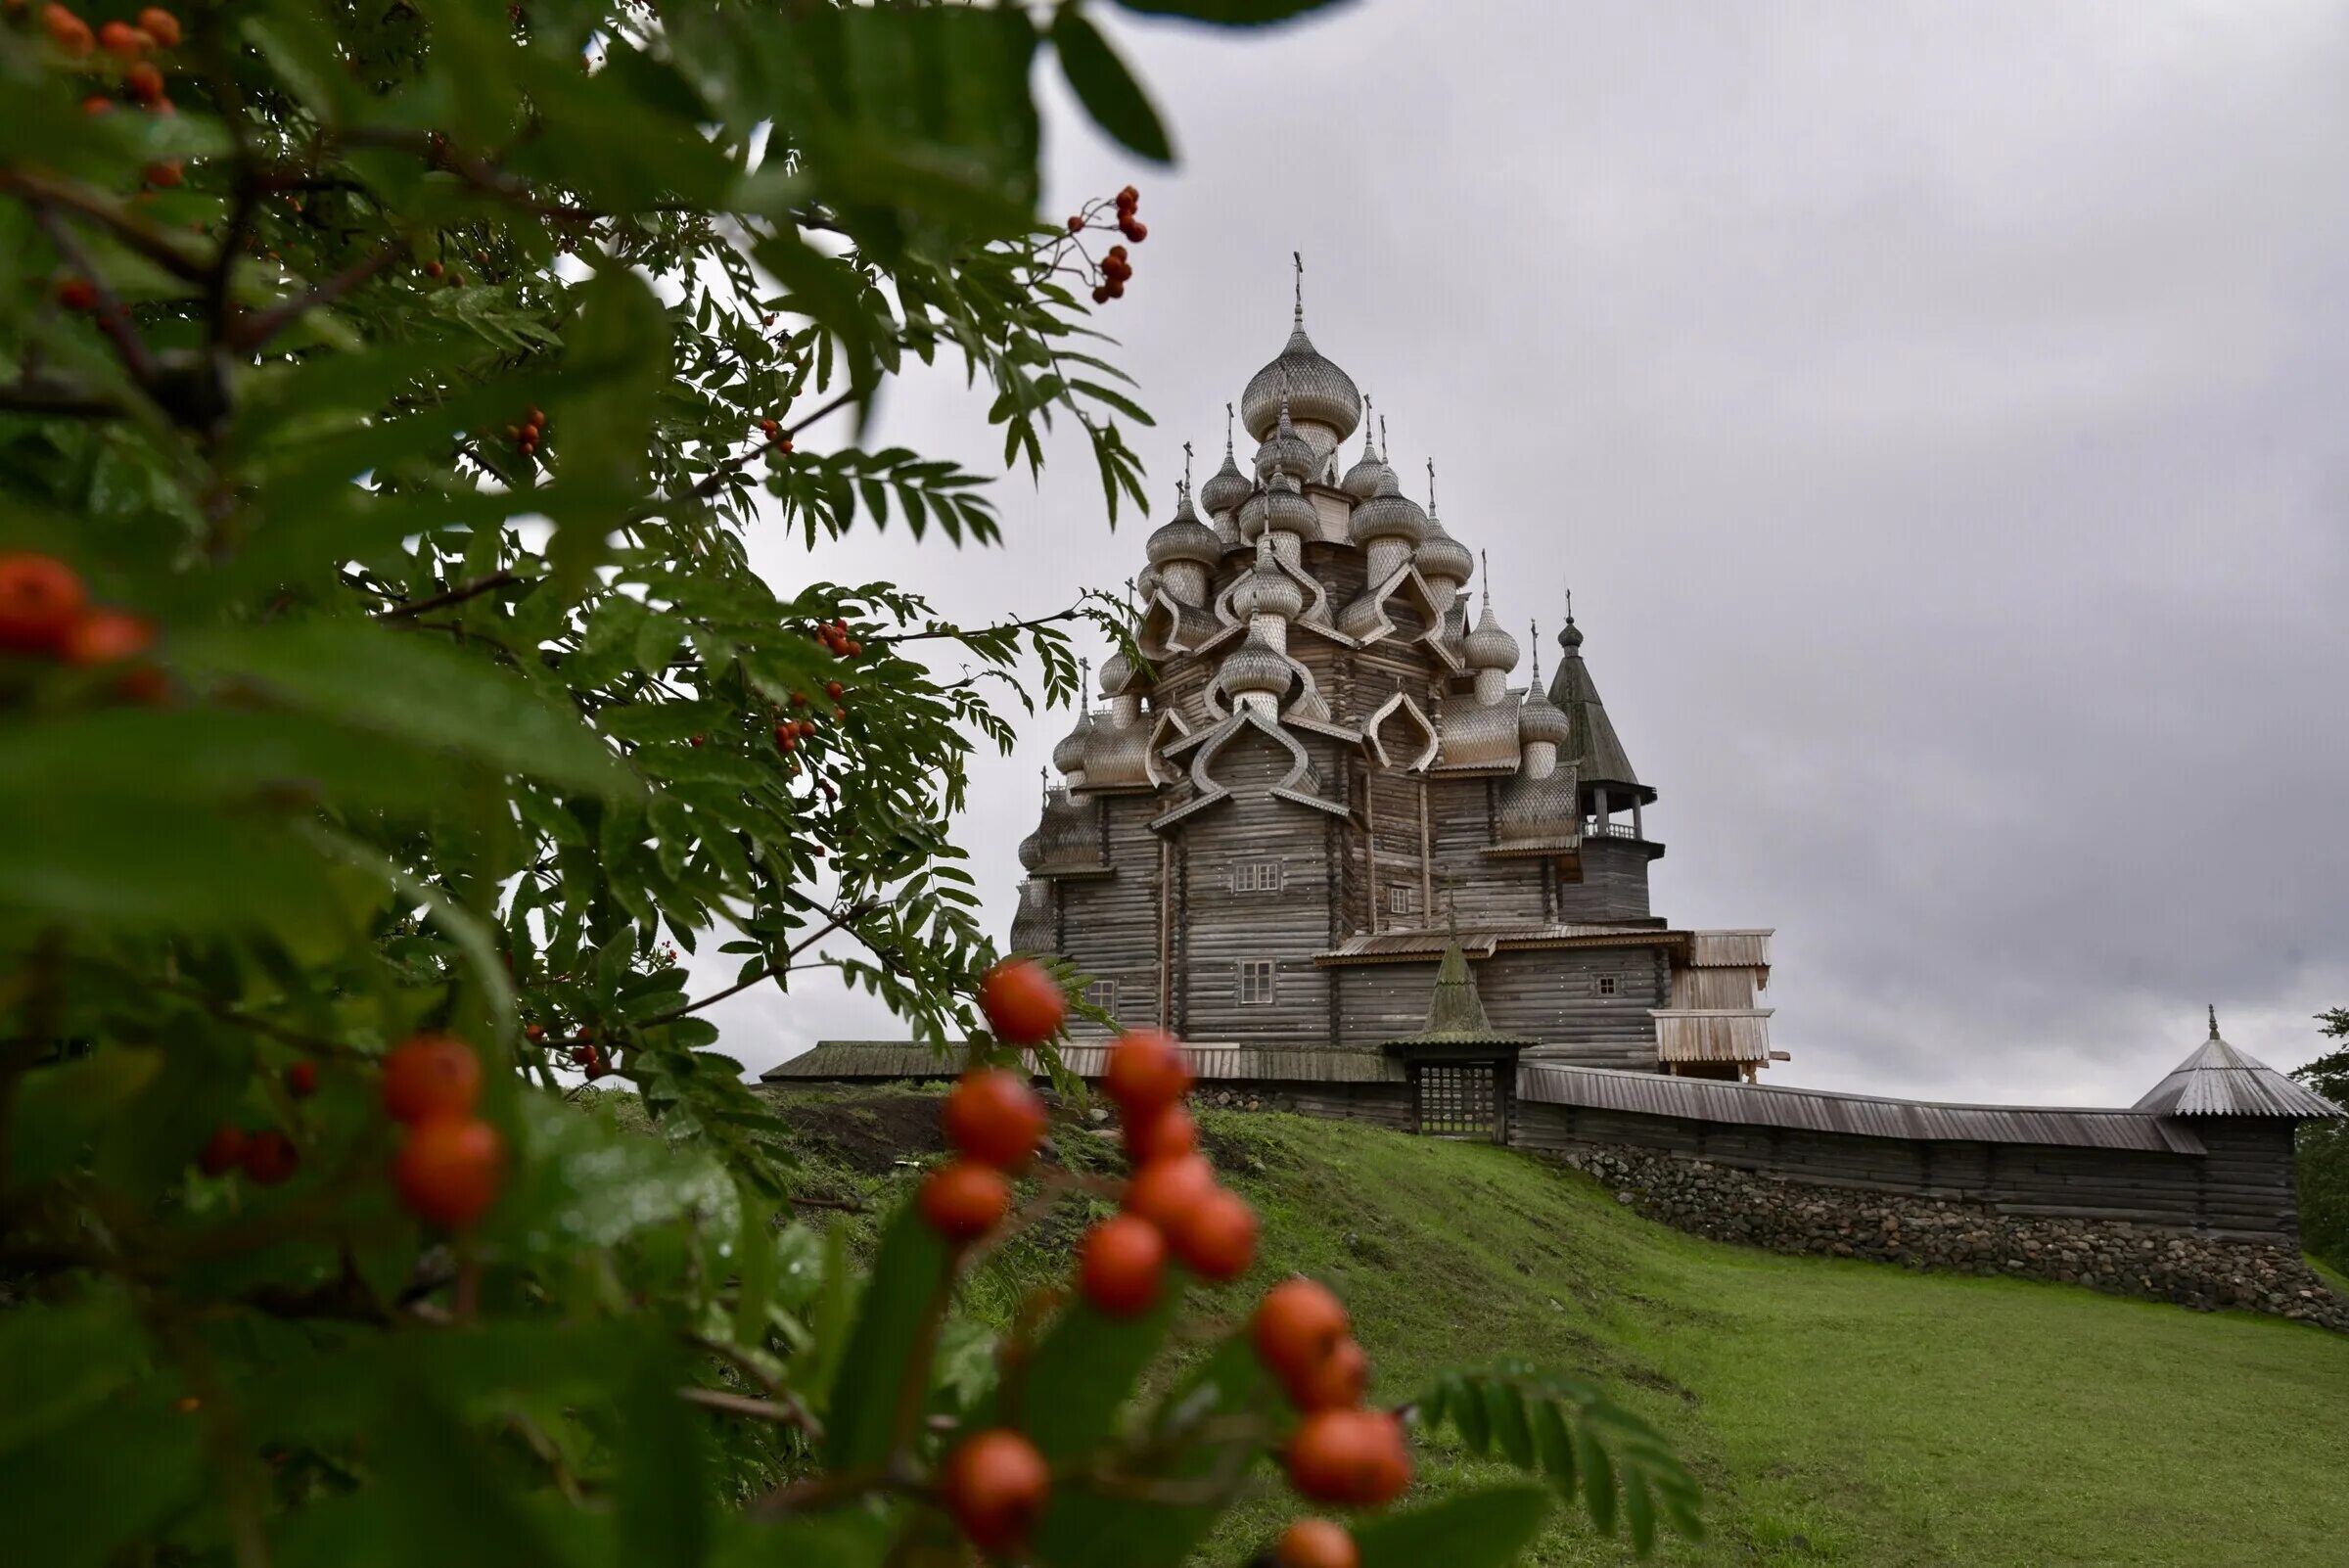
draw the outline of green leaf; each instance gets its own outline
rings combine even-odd
[[[0,1453],[5,1453],[82,1413],[141,1371],[144,1359],[138,1347],[139,1328],[127,1298],[114,1289],[100,1289],[69,1305],[20,1304],[0,1315]],[[21,1113],[13,1121],[20,1133],[26,1124]]]
[[[1508,1568],[1539,1534],[1551,1506],[1551,1495],[1542,1487],[1502,1485],[1455,1495],[1426,1505],[1405,1509],[1359,1523],[1354,1530],[1362,1568],[1425,1568],[1436,1563],[1448,1568]]]
[[[827,1407],[825,1460],[834,1469],[861,1469],[883,1463],[898,1440],[901,1423],[918,1414],[928,1387],[931,1348],[950,1281],[951,1258],[944,1243],[911,1202],[901,1205],[885,1228]]]
[[[771,1211],[765,1206],[754,1203],[747,1193],[742,1195],[742,1222],[736,1241],[737,1301],[733,1333],[737,1344],[754,1349],[763,1346],[768,1309],[776,1284],[777,1256]]]
[[[685,1369],[671,1354],[649,1355],[622,1393],[619,1407],[620,1446],[618,1479],[619,1562],[663,1564],[665,1568],[700,1568],[711,1546],[713,1492],[703,1420],[677,1394],[687,1380]]]
[[[1050,34],[1068,80],[1078,99],[1098,125],[1129,150],[1158,163],[1172,162],[1174,154],[1169,136],[1143,88],[1100,32],[1076,7],[1063,5],[1055,14]]]
[[[1496,1381],[1482,1385],[1484,1408],[1495,1440],[1502,1456],[1521,1468],[1533,1468],[1537,1456],[1524,1395],[1516,1386]]]
[[[1180,1292],[1172,1278],[1151,1310],[1129,1317],[1111,1317],[1081,1300],[1072,1305],[1038,1343],[1022,1371],[1019,1423],[1047,1460],[1068,1459],[1094,1449],[1111,1433],[1117,1415],[1162,1345],[1179,1304]]]

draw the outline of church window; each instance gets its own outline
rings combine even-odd
[[[1406,915],[1418,912],[1417,890],[1407,885],[1394,885],[1389,888],[1388,901],[1389,913]]]
[[[1241,960],[1238,965],[1239,1000],[1245,1004],[1268,1004],[1274,1000],[1274,966],[1272,960]]]
[[[1236,893],[1261,893],[1281,891],[1284,863],[1275,857],[1237,859],[1232,865],[1232,890]]]
[[[1085,989],[1084,995],[1086,1002],[1114,1019],[1117,1011],[1117,982],[1112,979],[1092,981]]]
[[[1597,977],[1597,993],[1602,996],[1613,996],[1619,993],[1619,978],[1611,975]]]

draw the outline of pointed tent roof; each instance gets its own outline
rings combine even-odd
[[[1559,761],[1574,764],[1582,783],[1629,787],[1645,802],[1653,802],[1657,793],[1637,778],[1607,715],[1589,669],[1579,653],[1584,635],[1569,615],[1558,638],[1563,654],[1548,693],[1550,703],[1567,715],[1575,737]]]
[[[1491,1024],[1461,945],[1455,913],[1449,922],[1449,939],[1438,969],[1425,1029],[1418,1034],[1388,1041],[1389,1048],[1412,1049],[1490,1045],[1517,1047],[1540,1043],[1534,1038],[1497,1030]]]
[[[2163,1116],[2244,1116],[2312,1119],[2349,1115],[2340,1106],[2227,1043],[2220,1036],[2212,1007],[2207,1039],[2132,1108],[2138,1112]]]

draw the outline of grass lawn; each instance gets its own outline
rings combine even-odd
[[[1686,1237],[1636,1218],[1589,1179],[1498,1148],[1420,1139],[1269,1114],[1202,1117],[1217,1161],[1265,1218],[1264,1280],[1300,1268],[1327,1280],[1348,1300],[1387,1399],[1408,1397],[1439,1367],[1516,1358],[1588,1372],[1667,1432],[1706,1485],[1710,1540],[1667,1545],[1655,1560],[1672,1563],[2258,1565],[2272,1568],[2349,1563],[2349,1338],[2246,1314],[2203,1314],[2053,1285],[1924,1275],[1865,1263],[1784,1258]],[[1630,1553],[1561,1510],[1532,1560],[1547,1565],[1627,1562]],[[1270,1490],[1236,1513],[1209,1561],[1241,1561],[1289,1507]],[[1421,1494],[1488,1466],[1438,1447],[1423,1454]],[[981,1286],[982,1309],[1011,1295],[1005,1279]],[[1039,1253],[1020,1272],[1060,1267]]]

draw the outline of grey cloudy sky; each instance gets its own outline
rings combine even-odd
[[[1170,497],[1184,438],[1217,462],[1223,407],[1286,334],[1291,249],[1305,252],[1310,328],[1389,416],[1399,469],[1438,460],[1447,526],[1492,555],[1499,611],[1552,632],[1571,582],[1591,667],[1636,765],[1657,788],[1655,907],[1678,925],[1774,925],[1777,1082],[1948,1098],[2127,1103],[2195,1043],[2210,999],[2233,1040],[2281,1067],[2315,1053],[2313,1011],[2349,1002],[2349,4],[2210,3],[1419,3],[1368,4],[1268,34],[1128,24],[1118,34],[1176,130],[1180,170],[1153,171],[1099,141],[1055,98],[1049,122],[1052,206],[1137,182],[1151,232],[1128,297],[1104,314],[1161,425],[1140,435],[1156,496]],[[1071,443],[1039,485],[1004,481],[1005,549],[969,555],[864,533],[811,563],[774,535],[757,544],[773,578],[898,576],[958,618],[1037,613],[1136,571],[1148,523],[1106,530],[1090,462]],[[1067,717],[1030,723],[1017,756],[982,767],[964,838],[1004,930],[1041,765]],[[823,1038],[889,1036],[887,1016],[816,980],[793,993],[748,992],[721,1014],[731,1049],[759,1068]],[[944,379],[898,389],[879,434],[985,467],[995,453],[975,404]]]

